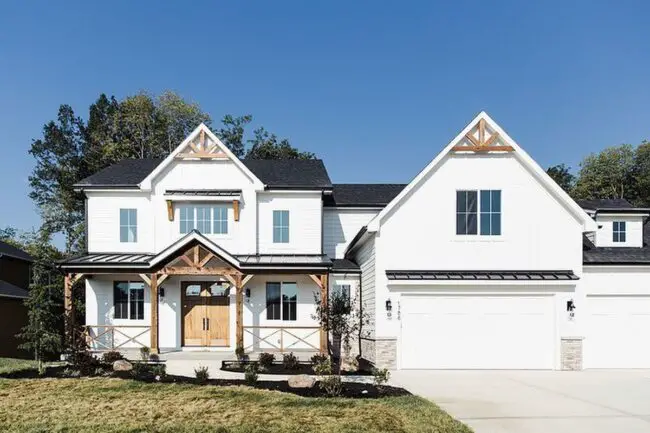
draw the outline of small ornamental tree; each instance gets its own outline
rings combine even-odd
[[[60,300],[62,291],[61,280],[58,276],[53,276],[53,270],[46,265],[37,262],[32,267],[33,280],[29,292],[29,298],[24,302],[28,309],[28,323],[17,336],[23,341],[19,348],[31,351],[38,364],[39,375],[45,373],[44,361],[47,356],[58,353],[62,347],[62,338],[60,326],[60,314],[62,307]]]
[[[368,322],[367,315],[361,310],[356,299],[352,299],[345,293],[341,291],[335,291],[330,294],[328,302],[324,304],[318,291],[314,294],[316,306],[316,312],[313,316],[314,319],[319,321],[320,326],[327,332],[332,334],[334,343],[338,345],[337,352],[341,353],[341,344],[343,347],[344,353],[348,354],[351,350],[351,344],[353,336],[359,338],[362,330],[363,324]],[[339,364],[339,373],[340,371],[340,362]]]

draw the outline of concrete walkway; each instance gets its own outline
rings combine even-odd
[[[392,371],[391,384],[404,387],[414,393],[429,398],[453,416],[475,429],[476,433],[650,433],[650,370],[631,370],[617,371],[607,370],[572,372],[534,371],[417,371]]]

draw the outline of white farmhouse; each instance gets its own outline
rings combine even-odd
[[[361,357],[375,365],[388,368],[515,369],[650,368],[650,248],[644,231],[650,210],[635,208],[624,200],[596,200],[576,204],[487,113],[480,113],[408,184],[332,184],[321,160],[240,160],[233,155],[205,125],[200,126],[164,160],[126,160],[102,170],[76,185],[86,196],[88,253],[61,263],[66,275],[66,309],[69,326],[73,326],[71,283],[85,278],[85,336],[95,350],[147,346],[153,350],[274,351],[326,351],[327,337],[314,318],[316,297],[338,290],[358,299],[369,319],[360,342]]]

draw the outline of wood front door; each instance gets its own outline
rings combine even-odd
[[[209,346],[213,347],[224,346],[229,346],[229,296],[228,289],[223,289],[219,283],[211,282],[181,282],[182,296],[182,311],[183,319],[182,324],[183,346]]]

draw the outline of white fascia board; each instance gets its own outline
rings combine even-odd
[[[596,213],[596,217],[615,217],[613,218],[620,217],[632,218],[635,217],[645,217],[650,216],[650,213],[639,212],[629,213],[622,212],[620,213],[609,212],[605,211],[606,212],[598,212]]]
[[[238,201],[242,201],[240,195],[224,196],[197,195],[186,196],[179,195],[165,195],[163,199],[174,202],[222,202],[229,203],[236,200]]]
[[[192,140],[196,138],[202,131],[227,155],[229,159],[249,177],[253,182],[256,189],[263,189],[264,185],[245,165],[242,161],[233,154],[228,147],[224,145],[218,137],[202,122],[195,130],[186,137],[184,141],[161,162],[139,185],[141,190],[150,191],[152,187],[152,180],[168,166],[180,152],[186,148]]]
[[[597,225],[593,219],[558,185],[496,122],[492,120],[486,112],[482,111],[451,141],[444,148],[387,206],[368,224],[368,231],[377,232],[380,227],[381,220],[393,209],[400,204],[411,191],[439,164],[452,148],[462,140],[474,127],[481,119],[485,120],[489,127],[498,132],[504,143],[513,147],[515,157],[520,159],[552,193],[562,200],[583,225],[583,232],[597,231]]]
[[[305,189],[301,190],[293,189],[266,189],[257,193],[262,194],[288,194],[286,195],[295,194],[305,194],[322,195],[323,191],[319,189]]]

